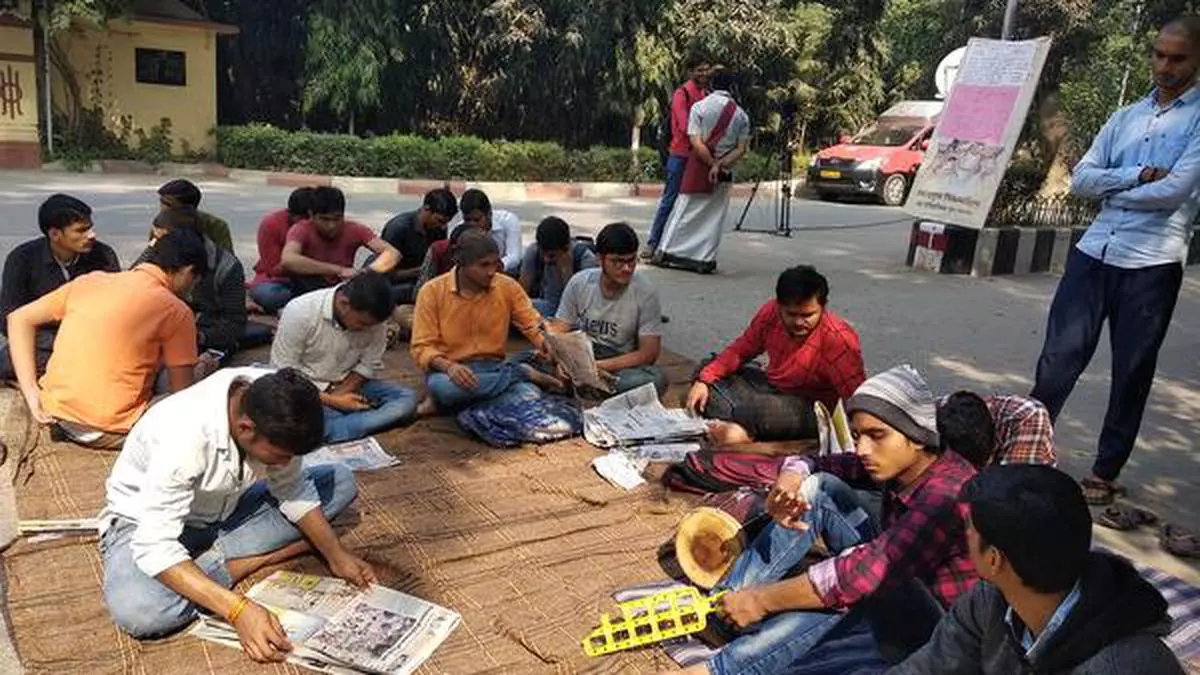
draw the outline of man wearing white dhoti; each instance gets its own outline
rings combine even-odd
[[[706,274],[716,271],[716,256],[729,206],[732,176],[729,170],[746,154],[751,124],[748,115],[736,102],[731,93],[734,78],[731,70],[715,70],[711,80],[713,92],[692,107],[689,116],[688,130],[692,151],[681,183],[680,194],[674,205],[653,263],[687,269]]]

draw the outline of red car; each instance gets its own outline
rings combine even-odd
[[[904,101],[890,108],[871,125],[847,142],[820,151],[811,159],[807,175],[807,185],[823,200],[847,194],[870,194],[886,205],[900,206],[904,203],[943,106],[941,101]]]

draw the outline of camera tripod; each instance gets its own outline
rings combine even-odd
[[[790,136],[784,142],[779,155],[779,164],[778,179],[780,183],[780,190],[776,197],[774,212],[774,228],[769,230],[758,230],[743,228],[749,211],[760,189],[762,182],[761,177],[756,181],[741,214],[734,227],[734,231],[759,232],[766,232],[776,236],[791,237],[791,203],[793,195],[793,169],[792,144]]]

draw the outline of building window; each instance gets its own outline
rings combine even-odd
[[[186,56],[184,52],[154,49],[136,48],[136,81],[142,83],[175,86],[186,86]]]

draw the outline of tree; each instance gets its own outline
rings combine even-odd
[[[321,2],[312,8],[308,21],[308,37],[305,50],[306,75],[302,93],[302,111],[306,116],[324,108],[337,118],[347,120],[349,134],[354,134],[356,117],[380,105],[381,78],[388,59],[388,51],[380,39],[380,34],[387,35],[387,2],[360,2]]]

